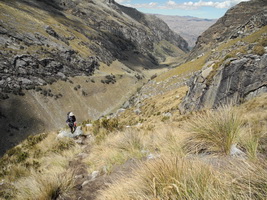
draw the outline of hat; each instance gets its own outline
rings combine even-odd
[[[70,111],[69,116],[74,116],[73,112],[71,112]]]

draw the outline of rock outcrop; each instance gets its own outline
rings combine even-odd
[[[234,104],[243,102],[256,96],[262,93],[267,92],[267,53],[262,56],[254,55],[249,54],[239,59],[233,59],[231,58],[225,61],[223,65],[218,69],[216,74],[212,77],[208,77],[211,73],[211,67],[204,69],[200,72],[199,72],[191,79],[190,86],[188,93],[180,107],[181,112],[187,112],[204,108],[215,108],[221,105],[233,103]]]
[[[145,15],[135,9],[122,6],[112,1],[99,0],[83,1],[63,0],[45,1],[30,0],[24,1],[8,1],[6,0],[1,2],[0,27],[0,56],[0,75],[1,73],[0,91],[6,100],[8,93],[23,94],[22,89],[35,89],[35,86],[50,84],[58,80],[65,80],[69,77],[86,75],[84,76],[91,76],[101,61],[109,65],[116,59],[122,60],[127,60],[130,52],[136,55],[144,56],[151,62],[151,66],[157,65],[160,60],[164,60],[168,52],[164,52],[159,55],[154,52],[156,47],[159,42],[165,40],[183,51],[188,51],[187,44],[185,40],[170,30],[168,26],[161,20],[155,17]]]
[[[266,43],[267,35],[266,31],[267,19],[267,5],[265,1],[259,0],[254,0],[247,2],[243,2],[230,9],[223,17],[218,20],[216,24],[203,33],[200,37],[196,46],[189,57],[200,55],[194,59],[198,59],[206,53],[206,62],[201,71],[196,73],[190,80],[188,84],[189,90],[180,107],[181,113],[197,110],[204,108],[215,108],[224,104],[239,104],[262,93],[267,92],[267,56],[266,51],[267,41]],[[211,52],[209,48],[212,48]]]

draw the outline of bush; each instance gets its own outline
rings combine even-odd
[[[7,151],[7,155],[10,157],[16,154],[17,154],[23,150],[19,147],[15,147],[13,148],[12,148]]]
[[[265,52],[265,50],[263,46],[255,46],[252,51],[252,53],[262,56]]]
[[[101,120],[101,123],[102,127],[109,131],[111,131],[118,130],[119,128],[119,124],[118,119],[112,118],[114,119],[107,119],[105,118]]]
[[[231,154],[230,153],[231,146],[236,143],[240,133],[243,122],[239,114],[233,107],[225,106],[213,111],[207,111],[203,113],[197,115],[187,122],[187,128],[191,135],[188,141],[185,145],[186,149],[190,151],[198,151],[195,153],[199,153],[201,151],[209,152],[220,153],[227,155]]]
[[[88,93],[83,90],[82,91],[82,95],[84,96],[88,96]]]
[[[107,130],[108,131],[112,131],[121,129],[121,125],[120,127],[118,119],[112,118],[113,119],[102,118],[104,119],[96,120],[93,124],[93,128],[95,131],[93,132],[98,132],[96,131],[100,129],[101,128],[103,128]]]
[[[21,152],[16,155],[17,161],[17,162],[21,163],[19,162],[23,162],[29,157],[29,153],[27,152]]]
[[[96,142],[98,143],[105,139],[105,138],[109,133],[110,132],[117,130],[121,130],[122,128],[122,127],[119,123],[118,119],[113,118],[111,119],[110,119],[105,118],[101,119],[94,121],[93,126],[93,133],[96,138]]]
[[[67,150],[74,146],[75,146],[75,142],[71,139],[66,139],[66,138],[63,140],[58,140],[58,141],[52,149],[52,152],[59,153],[63,151]]]
[[[165,116],[160,120],[163,122],[164,122],[170,119],[170,117],[169,116]]]
[[[47,134],[43,133],[44,134],[33,135],[35,136],[29,136],[27,139],[27,141],[26,146],[28,147],[32,147],[43,140],[47,137]]]

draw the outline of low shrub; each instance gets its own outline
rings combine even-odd
[[[52,152],[59,153],[63,151],[67,150],[74,146],[75,146],[75,144],[74,140],[65,138],[61,140],[56,141],[58,142],[54,144],[56,145],[52,148]]]
[[[16,153],[16,158],[18,163],[23,162],[29,157],[29,153],[27,152],[22,152],[24,151],[20,152],[17,154]]]
[[[27,141],[26,146],[28,147],[32,147],[34,146],[43,140],[47,137],[47,134],[45,133],[41,133],[43,134],[33,135],[29,136],[27,139]]]
[[[116,130],[121,130],[122,128],[122,127],[119,123],[118,119],[114,118],[109,119],[105,118],[104,118],[94,121],[93,126],[93,132],[95,136],[98,132],[99,132],[100,128],[104,128],[105,129],[109,132]]]
[[[252,53],[262,56],[265,52],[265,50],[263,46],[255,46],[252,51]]]

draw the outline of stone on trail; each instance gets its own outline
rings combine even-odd
[[[233,156],[239,156],[244,157],[246,154],[242,151],[236,147],[236,144],[232,144],[230,151],[230,155]]]
[[[58,135],[57,138],[61,138],[66,137],[72,138],[77,136],[84,135],[83,130],[82,132],[82,127],[80,126],[79,125],[74,133],[72,133],[71,134],[70,129],[65,130],[61,130]]]

